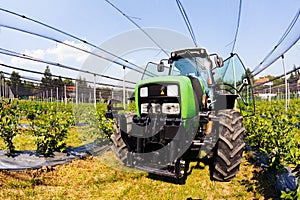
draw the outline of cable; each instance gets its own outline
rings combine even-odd
[[[19,14],[15,12],[11,11],[1,8],[0,7],[0,11],[2,11],[13,15],[18,16],[24,19],[26,19],[33,22],[46,27],[53,30],[70,37],[79,41],[83,42],[83,43],[95,48],[121,60],[138,68],[142,70],[144,70],[144,69],[133,63],[108,51],[93,44],[76,36],[66,32],[54,27],[40,21],[36,20],[32,18],[27,17],[24,15]]]
[[[31,73],[35,74],[44,75],[44,73],[31,70],[15,67],[13,66],[0,63],[0,66],[4,66],[2,67],[13,69],[22,71]],[[111,84],[102,83],[98,82],[96,82],[96,84],[105,86],[116,87],[123,88],[123,86]],[[80,79],[76,79],[69,77],[54,75],[52,74],[53,77],[59,78],[70,79],[76,81],[83,81]],[[88,83],[94,84],[94,82],[90,81],[84,81]],[[128,89],[133,89],[135,88],[129,87],[125,87]],[[35,80],[40,81],[40,80],[36,78]],[[27,77],[25,76],[20,76],[23,77]],[[5,72],[1,71],[4,73],[7,73]],[[34,79],[33,77],[30,78]]]
[[[236,30],[233,42],[233,44],[231,52],[232,54],[235,48],[235,46],[237,39],[238,34],[240,23],[241,14],[242,6],[242,0],[239,1],[239,6],[238,17]]]
[[[158,48],[168,56],[169,56],[169,54],[150,36],[146,31],[133,20],[121,10],[116,6],[108,0],[104,0],[120,13],[133,24],[147,36]]]
[[[298,11],[286,30],[278,42],[275,46],[267,55],[251,73],[255,72],[256,70],[260,68],[265,61],[270,57],[282,42],[284,41],[291,31],[296,23],[299,17],[300,13],[300,9],[298,9]],[[300,38],[300,33],[298,36],[292,44],[284,51],[272,61],[267,65],[262,68],[257,72],[252,75],[255,76],[262,72],[263,71],[273,63],[282,55],[288,51],[293,45],[297,43],[297,42]]]
[[[118,81],[123,81],[123,79],[116,78],[100,74],[92,72],[91,72],[84,70],[78,69],[68,66],[58,63],[53,62],[40,59],[29,56],[25,54],[23,54],[9,50],[8,50],[1,48],[0,49],[0,54],[3,54],[9,56],[17,57],[23,59],[25,59],[33,61],[50,65],[55,66],[62,68],[85,73],[99,76],[101,77],[110,79]],[[125,80],[125,82],[133,84],[137,84],[134,82]]]
[[[18,31],[32,35],[36,36],[53,41],[78,50],[95,56],[113,63],[118,65],[120,66],[124,66],[132,70],[142,74],[144,73],[144,71],[140,71],[129,66],[105,57],[95,53],[76,46],[72,45],[51,37],[36,33],[29,31],[14,27],[2,24],[0,24],[0,26],[17,31]],[[154,77],[153,75],[149,75],[148,73],[149,76]]]
[[[197,47],[198,46],[197,43],[195,35],[192,27],[188,17],[184,9],[184,8],[181,3],[180,0],[176,0],[177,5],[182,16],[187,27],[191,37],[193,41],[195,46]]]
[[[282,75],[275,77],[265,82],[261,83],[258,84],[253,86],[253,88],[259,87],[260,86],[273,81],[283,77],[284,75],[285,77],[285,74],[282,74]],[[296,71],[300,69],[300,66],[296,67],[298,68],[295,68],[292,70],[286,73],[286,76],[287,75]]]

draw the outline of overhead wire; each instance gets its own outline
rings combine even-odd
[[[272,82],[283,77],[284,75],[285,77],[285,74],[281,74],[283,75],[280,75],[268,80],[268,81],[254,85],[253,88],[255,88],[270,82]],[[299,66],[295,68],[294,69],[289,71],[289,72],[286,73],[286,75],[288,75],[294,72],[295,72],[300,69],[300,66]]]
[[[177,5],[181,14],[183,18],[189,33],[192,39],[195,46],[196,47],[198,46],[197,43],[196,37],[193,30],[192,26],[187,15],[183,6],[180,1],[181,0],[176,0]]]
[[[236,43],[239,29],[240,25],[241,14],[242,8],[242,0],[239,1],[239,5],[238,16],[237,25],[234,38],[232,48],[231,53],[233,53],[235,48]]]
[[[140,71],[127,65],[125,65],[119,62],[98,54],[93,52],[76,46],[54,38],[37,33],[36,33],[22,29],[15,27],[10,26],[2,24],[0,24],[0,28],[1,26],[5,28],[10,29],[17,31],[18,31],[32,35],[36,36],[53,41],[78,50],[92,55],[97,57],[108,61],[112,63],[116,64],[120,66],[124,66],[132,70],[142,74],[144,73],[144,71]],[[151,73],[149,76],[154,77]]]
[[[0,8],[0,12],[1,11],[17,16],[35,23],[41,25],[50,29],[58,32],[69,37],[79,41],[92,47],[108,54],[112,56],[136,67],[142,70],[144,70],[143,68],[125,59],[110,52],[98,46],[91,43],[86,40],[79,38],[79,37],[72,34],[66,32],[55,27],[42,22],[32,18],[20,14],[6,9]],[[149,73],[148,71],[147,73]],[[152,75],[154,75],[153,73]]]
[[[10,65],[5,65],[7,64],[0,63],[0,66],[4,66],[3,67],[12,69],[26,72],[35,74],[44,75],[44,73],[43,72],[39,72],[31,70],[21,68]],[[53,77],[60,78],[68,79],[76,81],[82,81],[82,79],[78,79],[64,76],[52,74]],[[122,88],[124,87],[120,85],[110,84],[100,82],[96,82],[97,85],[106,86],[117,87]],[[85,82],[89,83],[94,84],[94,82],[85,80]],[[125,87],[128,89],[135,89],[132,87]],[[37,77],[36,80],[38,80]],[[3,72],[2,70],[1,72]]]
[[[79,69],[69,66],[59,63],[45,60],[37,58],[24,54],[23,54],[13,51],[1,48],[0,49],[0,54],[4,54],[5,55],[19,58],[24,59],[30,60],[36,62],[42,63],[54,66],[75,71],[89,74],[94,75],[96,75],[100,77],[118,81],[123,81],[123,79],[121,79],[105,75],[92,72],[85,70]],[[136,83],[131,81],[125,80],[125,82],[133,84],[137,84]]]
[[[34,77],[23,76],[23,75],[19,77],[22,79],[24,79],[34,81],[38,83],[42,83],[40,82],[42,81]],[[0,71],[0,73],[10,76],[13,75],[11,73]]]
[[[129,21],[133,24],[147,36],[145,37],[148,37],[160,50],[168,56],[169,56],[168,52],[155,41],[153,37],[149,34],[137,23],[133,20],[132,21],[131,17],[126,14],[120,9],[115,5],[108,0],[105,0],[105,1],[121,14]]]
[[[299,8],[295,16],[291,22],[278,42],[275,46],[255,68],[251,73],[255,76],[262,72],[263,71],[267,68],[273,63],[282,55],[288,51],[293,45],[297,43],[300,38],[300,34],[299,33],[297,39],[296,37],[293,43],[289,45],[289,47],[278,56],[272,60],[269,64],[263,67],[262,66],[265,61],[274,53],[274,51],[278,49],[278,48],[286,38],[289,34],[295,25],[299,17],[300,13],[300,9]],[[260,68],[261,68],[258,72],[254,72]]]

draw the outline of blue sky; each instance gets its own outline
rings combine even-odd
[[[114,36],[137,28],[105,1],[53,0],[45,0],[41,1],[33,0],[20,1],[14,0],[1,0],[0,7],[9,10],[25,15],[71,33],[96,45],[100,45]],[[275,46],[300,7],[300,0],[252,0],[250,1],[243,1],[240,25],[235,51],[239,54],[247,67],[254,69],[267,54]],[[209,1],[199,0],[181,0],[193,27],[199,46],[204,47],[211,53],[216,52],[225,58],[229,55],[234,37],[238,12],[238,0],[213,0]],[[150,1],[132,0],[110,0],[113,3],[142,27],[153,27],[173,30],[189,37],[186,27],[177,7],[175,0],[154,0]],[[86,56],[63,47],[56,43],[1,27],[0,32],[0,47],[31,55],[80,68]],[[29,23],[19,18],[0,12],[0,23],[19,27],[64,40],[76,45],[82,45],[76,41],[53,32]],[[38,71],[44,71],[46,65],[31,64],[2,55],[0,55],[0,62],[11,65],[34,69]],[[285,55],[287,70],[292,69],[293,65],[299,66],[300,62],[300,41]],[[266,70],[262,75],[270,74],[278,75],[283,73],[281,61],[277,61]],[[51,68],[52,74],[75,76],[74,72],[59,69]],[[293,30],[300,35],[300,27],[298,22],[297,30]],[[140,61],[146,63],[151,60],[145,58]],[[131,41],[124,41],[124,45]],[[28,76],[30,74],[19,72]],[[90,47],[83,47],[92,50]],[[1,68],[1,70],[10,70]]]

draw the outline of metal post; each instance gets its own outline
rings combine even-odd
[[[52,102],[53,90],[51,87],[50,93],[51,97],[50,98],[50,102]]]
[[[0,99],[2,99],[2,75],[0,78],[1,78],[0,81],[1,85],[0,86]]]
[[[92,99],[91,95],[91,91],[89,91],[89,98],[88,102],[91,103]],[[95,105],[94,106],[95,108]]]
[[[125,95],[126,97],[125,90],[125,71],[126,67],[124,65],[123,68],[123,107],[125,111],[126,107],[126,98]]]
[[[288,88],[287,90],[287,81],[286,68],[284,60],[284,55],[283,54],[281,55],[284,72],[285,80],[285,100],[286,98],[285,107],[285,112],[287,112],[288,101],[287,96],[288,95],[287,92]]]
[[[56,87],[56,99],[57,103],[59,99],[59,94],[58,87]]]
[[[5,80],[3,83],[3,98],[5,98],[5,93],[6,95],[5,91],[6,87],[5,89]]]
[[[67,104],[67,100],[66,87],[66,83],[64,86],[64,94],[65,102],[65,106]]]
[[[286,99],[288,99],[287,103],[288,101],[288,106],[289,108],[290,98],[290,87],[289,82],[287,82],[287,86],[288,90],[287,88],[288,94],[288,98]]]
[[[78,82],[76,79],[75,84],[75,90],[76,90],[75,94],[76,96],[75,97],[76,101],[76,105],[78,105]]]
[[[96,74],[94,74],[94,107],[96,110]]]

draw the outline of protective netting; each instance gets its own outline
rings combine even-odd
[[[107,141],[96,141],[91,143],[84,145],[76,147],[68,148],[64,153],[56,152],[51,156],[47,157],[42,156],[36,151],[17,151],[12,155],[8,156],[6,150],[0,150],[0,170],[16,170],[35,169],[40,168],[44,166],[53,166],[57,165],[70,163],[72,160],[84,158],[91,155],[95,156],[100,154],[109,149],[111,147]]]
[[[263,71],[276,61],[279,58],[283,55],[300,40],[300,22],[299,17],[300,13],[300,9],[298,9],[298,11],[286,30],[276,45],[267,55],[252,72],[254,76],[257,75]]]

